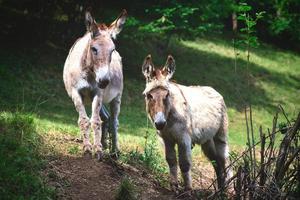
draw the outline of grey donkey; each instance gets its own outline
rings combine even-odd
[[[226,108],[223,98],[220,94],[211,87],[203,86],[185,86],[169,81],[175,71],[175,61],[172,56],[168,56],[166,64],[160,69],[155,68],[150,55],[146,57],[142,66],[142,72],[146,79],[146,87],[144,91],[147,113],[165,144],[165,154],[167,162],[169,166],[170,176],[170,184],[173,191],[178,191],[177,164],[177,157],[175,151],[175,146],[177,143],[178,149],[179,165],[184,182],[185,190],[192,190],[191,174],[190,174],[192,162],[191,155],[191,148],[193,144],[197,144],[201,145],[203,151],[210,161],[214,161],[213,166],[217,176],[218,187],[222,187],[231,170],[225,171],[229,148],[228,145],[228,120]]]
[[[88,11],[85,15],[85,20],[87,31],[84,36],[78,39],[71,48],[64,65],[63,78],[66,90],[68,94],[72,99],[79,116],[78,123],[83,140],[83,148],[85,154],[91,155],[93,147],[98,159],[101,160],[103,155],[101,140],[102,133],[101,128],[102,121],[99,115],[101,107],[103,103],[110,103],[111,118],[112,152],[116,154],[119,150],[118,139],[118,118],[120,110],[121,99],[123,88],[123,77],[121,57],[115,48],[114,40],[121,30],[126,20],[127,13],[124,9],[116,20],[108,26],[104,24],[98,24]],[[86,99],[91,99],[92,103],[92,111],[90,120],[87,115],[84,104]],[[92,149],[89,136],[90,132],[90,126],[94,133],[94,144]]]

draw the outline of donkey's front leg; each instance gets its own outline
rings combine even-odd
[[[92,110],[91,123],[94,134],[94,148],[96,156],[99,161],[102,160],[103,155],[102,151],[101,136],[101,124],[102,122],[99,113],[101,108],[102,102],[102,98],[100,92],[100,90],[98,90],[96,94],[93,98],[92,105]]]
[[[72,99],[74,103],[76,109],[79,114],[78,123],[83,140],[83,149],[85,154],[91,154],[92,152],[91,144],[89,140],[90,126],[89,118],[88,117],[86,113],[85,108],[82,101],[82,97],[80,95],[77,90],[74,89],[72,92]]]
[[[119,151],[118,136],[118,128],[119,124],[118,117],[120,112],[121,98],[121,94],[120,94],[112,100],[110,104],[111,118],[111,124],[110,129],[111,127],[112,141],[112,153],[118,155]]]
[[[178,190],[178,186],[177,169],[177,161],[175,147],[175,143],[172,141],[164,139],[165,147],[165,154],[167,162],[169,167],[170,179],[170,186],[172,191],[177,192]]]
[[[192,186],[191,179],[190,171],[192,163],[191,156],[191,139],[188,133],[184,133],[184,137],[183,139],[178,145],[179,160],[179,164],[181,171],[184,183],[185,189],[186,191],[191,190],[192,190]]]

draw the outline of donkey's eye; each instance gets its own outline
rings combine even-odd
[[[97,55],[98,51],[96,47],[91,47],[91,49],[94,55]]]
[[[149,92],[146,96],[147,99],[149,100],[153,99],[153,97]]]

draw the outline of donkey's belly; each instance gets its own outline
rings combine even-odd
[[[198,132],[194,132],[191,136],[193,144],[194,143],[199,144],[203,144],[214,137],[216,135],[217,129],[216,129],[212,128],[214,129],[208,129],[204,130],[203,128],[202,130],[200,129],[196,131]]]
[[[109,85],[104,91],[103,101],[104,103],[108,103],[112,101],[116,96],[120,94],[121,91],[119,91],[121,90],[114,87],[112,87]]]
[[[193,142],[198,144],[202,144],[206,142],[214,137],[218,131],[221,125],[221,113],[213,113],[208,111],[202,106],[199,107],[203,109],[201,110],[194,109],[191,122],[193,123],[189,124],[190,128],[191,126],[191,135]]]

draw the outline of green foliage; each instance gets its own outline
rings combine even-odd
[[[140,29],[145,32],[156,33],[165,35],[169,36],[170,35],[175,34],[181,37],[185,37],[192,38],[201,35],[206,32],[211,31],[219,32],[225,26],[220,20],[223,16],[228,14],[230,10],[231,1],[229,0],[226,1],[218,0],[203,2],[193,1],[185,2],[177,1],[173,0],[166,5],[156,5],[149,8],[145,9],[146,14],[149,15],[154,16],[154,19],[142,26]]]
[[[121,182],[117,191],[116,198],[114,199],[119,200],[136,200],[137,198],[137,191],[134,184],[132,180],[131,181],[128,177],[124,177]]]
[[[288,29],[289,29],[290,25],[292,21],[292,19],[288,18],[277,18],[272,22],[271,27],[271,34],[274,35],[278,35]]]
[[[160,34],[167,33],[167,34],[174,33],[178,33],[184,31],[192,32],[196,31],[190,27],[189,22],[193,16],[193,15],[199,8],[194,7],[187,5],[183,5],[176,2],[175,2],[173,6],[174,7],[170,7],[164,8],[158,7],[154,8],[154,12],[161,16],[161,17],[151,22],[144,26],[141,30],[158,33]],[[150,11],[149,9],[145,9],[146,13],[149,13]],[[200,25],[199,27],[195,27],[199,29],[200,29]]]
[[[147,166],[154,171],[159,172],[166,172],[166,169],[162,164],[163,159],[160,152],[158,151],[157,142],[157,136],[154,134],[149,134],[149,131],[147,131],[147,133],[145,143],[144,154],[142,158],[143,161],[146,165]]]
[[[268,18],[268,23],[270,24],[270,28],[269,31],[271,35],[276,36],[284,35],[284,33],[288,33],[294,38],[292,39],[297,39],[299,42],[300,36],[299,37],[300,30],[299,25],[300,19],[300,15],[299,10],[300,6],[300,2],[296,0],[292,0],[288,1],[284,0],[278,0],[280,1],[275,1],[273,5],[274,13],[273,15],[269,15]]]
[[[256,27],[258,20],[262,19],[265,13],[264,11],[256,13],[255,12],[255,17],[252,17],[250,14],[251,9],[252,11],[252,7],[245,3],[240,3],[236,8],[238,15],[237,19],[244,23],[244,27],[242,28],[240,28],[241,35],[240,35],[242,39],[238,40],[237,43],[238,44],[244,43],[247,47],[256,47],[259,45],[257,36],[254,35],[256,31]]]
[[[43,4],[38,4],[33,0],[1,0],[0,7],[2,13],[10,12],[21,16],[26,22],[17,24],[14,17],[2,17],[1,20],[6,23],[11,19],[8,26],[3,26],[3,33],[18,34],[18,30],[23,29],[22,33],[35,38],[33,40],[49,37],[63,38],[69,39],[74,37],[75,33],[82,33],[84,27],[75,29],[74,23],[83,25],[84,10],[89,7],[92,7],[95,15],[101,19],[114,19],[117,12],[124,8],[128,9],[129,18],[129,22],[126,26],[131,28],[133,31],[127,31],[127,36],[134,35],[141,39],[145,33],[166,34],[166,35],[175,34],[184,37],[194,38],[205,33],[220,32],[231,30],[231,16],[238,6],[235,2],[245,2],[248,6],[240,7],[239,12],[250,12],[254,14],[262,10],[266,11],[266,14],[257,27],[258,37],[265,40],[282,45],[293,46],[299,50],[296,45],[300,40],[300,0],[278,0],[274,1],[266,0],[257,1],[245,0],[240,1],[228,0],[191,0],[187,1],[171,0],[167,1],[163,0],[149,1],[129,0],[124,0],[117,3],[113,1],[104,4],[99,1],[85,1],[81,0],[73,2],[67,0],[55,1],[46,0]],[[66,31],[65,26],[70,26],[70,31]],[[134,21],[135,25],[130,23]]]
[[[68,153],[72,154],[70,155],[75,155],[80,153],[81,151],[78,145],[74,145],[72,146],[68,149]]]
[[[128,156],[131,160],[136,161],[141,163],[147,167],[152,171],[159,174],[160,173],[165,173],[167,172],[166,167],[161,164],[165,162],[165,161],[162,157],[160,152],[159,152],[157,144],[157,140],[158,140],[156,135],[152,134],[147,130],[147,132],[145,138],[145,142],[144,151],[145,152],[141,153],[137,149],[129,152]]]
[[[39,146],[42,143],[35,131],[35,124],[32,116],[28,114],[24,115],[19,113],[0,113],[0,190],[0,195],[1,199],[45,199],[53,197],[53,191],[46,187],[38,171],[41,170],[42,165],[42,161],[38,152]]]

